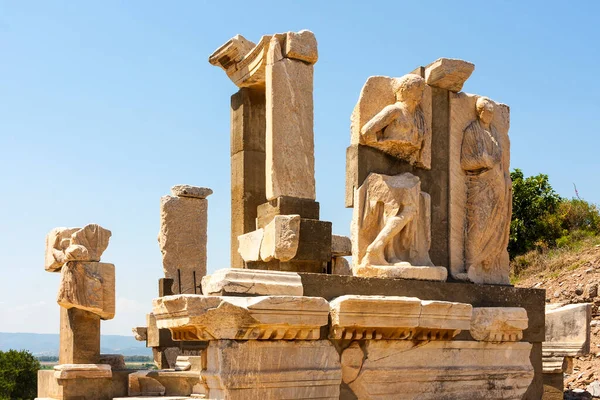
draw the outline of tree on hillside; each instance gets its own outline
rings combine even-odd
[[[20,351],[12,350],[4,352],[0,350],[0,399],[22,400],[35,398],[37,393],[37,372],[40,368],[40,363],[34,358],[32,354],[24,350]]]
[[[563,235],[560,219],[555,218],[558,209],[562,199],[552,188],[547,175],[541,174],[525,178],[523,173],[520,169],[516,169],[511,172],[513,188],[513,207],[510,233],[509,250],[511,258],[524,253],[538,246],[553,246],[556,240]]]

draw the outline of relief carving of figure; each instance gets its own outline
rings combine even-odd
[[[405,160],[411,164],[427,168],[427,162],[423,160],[424,141],[430,134],[430,129],[421,106],[426,85],[422,77],[412,74],[408,74],[392,80],[392,86],[395,96],[395,103],[386,106],[367,122],[360,129],[362,143],[379,149],[398,158]]]
[[[418,279],[445,280],[447,274],[445,268],[434,267],[429,256],[430,242],[430,196],[420,190],[420,179],[409,172],[393,176],[371,173],[360,187],[356,190],[352,232],[353,240],[354,274],[361,276],[396,277]]]
[[[494,116],[494,105],[488,98],[480,97],[476,102],[477,119],[470,124],[464,131],[461,152],[461,166],[467,177],[466,226],[465,245],[465,264],[469,280],[478,283],[499,283],[508,284],[508,272],[509,264],[507,248],[509,239],[512,199],[511,184],[508,166],[503,165],[502,154],[504,150],[497,130],[492,123]]]

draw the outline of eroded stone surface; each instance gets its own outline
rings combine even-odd
[[[107,248],[111,234],[109,230],[103,228],[96,224],[90,224],[82,228],[56,228],[49,232],[46,238],[45,270],[52,272],[59,271],[67,261],[100,261],[101,255]]]
[[[175,340],[255,339],[264,340],[315,340],[319,338],[320,328],[328,323],[329,305],[325,299],[314,297],[286,296],[230,297],[188,295],[176,295],[153,299],[153,311],[159,328],[169,328]]]
[[[71,228],[59,227],[51,230],[46,237],[45,262],[45,270],[51,272],[59,271],[67,260],[66,259],[65,251],[70,244],[71,235],[81,228]]]
[[[245,262],[260,261],[260,252],[264,234],[264,229],[261,228],[251,232],[238,236],[238,242],[239,244],[238,251],[242,258]]]
[[[60,364],[54,367],[54,377],[57,379],[62,379],[93,378],[111,378],[112,376],[111,366],[103,364]]]
[[[126,365],[124,360],[124,356],[119,354],[101,354],[99,358],[98,364],[105,364],[110,366],[112,370],[122,370],[126,369]]]
[[[344,257],[338,256],[336,256],[332,258],[332,274],[341,275],[352,275],[352,269],[348,260]]]
[[[434,341],[423,344],[400,340],[375,340],[366,342],[359,349],[355,344],[344,350],[341,357],[342,363],[343,379],[359,399],[385,400],[395,398],[401,393],[401,399],[438,400],[442,398],[463,399],[522,399],[534,376],[534,372],[530,360],[531,344],[522,342],[514,343],[497,343],[465,341]],[[364,355],[360,361],[361,351]]]
[[[301,61],[283,57],[280,41],[273,37],[269,45],[266,70],[266,191],[267,201],[282,196],[288,196],[316,200],[314,168],[313,100],[313,66]]]
[[[472,306],[468,304],[438,301],[422,301],[415,297],[344,295],[330,302],[330,314],[331,318],[330,333],[330,338],[339,339],[373,339],[440,340],[451,339],[463,330],[468,330],[470,326]]]
[[[164,396],[166,392],[166,388],[157,380],[149,376],[143,371],[139,372],[136,372],[129,375],[128,396]]]
[[[168,196],[163,196],[160,202],[161,220],[158,240],[163,260],[163,268],[166,278],[174,279],[173,292],[178,293],[194,294],[203,277],[206,273],[207,216],[208,200],[199,198]]]
[[[303,30],[299,32],[287,32],[284,49],[283,53],[284,57],[303,61],[310,64],[316,63],[318,59],[317,41],[314,33],[308,30]]]
[[[207,352],[207,368],[202,374],[208,386],[208,399],[249,400],[280,399],[313,399],[336,400],[340,399],[341,370],[340,357],[335,348],[328,340],[287,342],[283,341],[233,341],[219,340],[210,342]]]
[[[346,236],[332,234],[332,239],[332,251],[331,249],[332,256],[352,256],[352,243],[350,238]]]
[[[138,341],[146,341],[147,339],[148,328],[146,327],[135,327],[131,329],[133,330],[132,331],[137,342]]]
[[[371,173],[362,185],[355,192],[355,204],[352,223],[353,267],[355,276],[437,280],[446,280],[447,270],[442,267],[434,267],[429,256],[429,250],[431,242],[430,223],[430,196],[420,190],[420,178],[410,173],[405,173],[394,176]]]
[[[484,97],[462,93],[455,94],[451,93],[450,98],[450,213],[450,263],[451,274],[457,279],[468,280],[476,283],[509,284],[509,258],[507,249],[512,209],[512,187],[509,170],[510,160],[510,144],[508,133],[510,122],[508,106],[494,102]]]
[[[419,167],[427,169],[431,169],[431,133],[432,115],[431,92],[424,79],[417,75],[408,74],[398,78],[394,78],[379,76],[370,77],[362,88],[359,100],[352,114],[351,121],[351,143],[365,145],[376,148],[397,158]]]
[[[298,249],[300,238],[300,223],[301,219],[299,215],[280,215],[275,217],[265,228],[260,250],[260,256],[262,260],[267,262],[273,259],[284,261],[288,261],[294,258]]]
[[[509,307],[477,307],[473,309],[470,333],[473,338],[479,341],[499,342],[520,341],[523,337],[523,330],[527,329],[528,325],[528,317],[525,308]]]
[[[543,344],[543,353],[544,357],[553,356],[568,356],[572,357],[584,355],[590,353],[590,336],[591,304],[585,303],[580,304],[573,304],[555,308],[551,306],[546,311],[545,340]]]
[[[293,272],[235,269],[223,269],[215,272],[214,274],[204,277],[202,281],[202,291],[204,295],[218,295],[222,296],[233,295],[278,295],[303,296],[303,289],[300,277],[297,273]]]
[[[429,85],[449,90],[455,92],[459,92],[462,88],[465,82],[471,75],[475,68],[474,64],[463,60],[457,59],[440,58],[432,63],[425,67],[425,80]]]
[[[115,312],[115,269],[113,264],[96,262],[87,262],[69,261],[61,268],[61,280],[57,300],[58,304],[67,309],[72,308],[76,308],[96,314],[105,320],[114,318]]]
[[[171,188],[171,193],[173,196],[184,197],[189,197],[193,198],[204,199],[213,193],[212,189],[208,188],[188,185],[181,184],[183,185],[176,185]]]

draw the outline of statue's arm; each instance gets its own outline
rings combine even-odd
[[[492,156],[487,153],[484,144],[478,136],[478,128],[472,124],[465,129],[463,139],[461,151],[461,168],[465,171],[477,173],[485,171],[493,167],[494,163]]]
[[[381,131],[386,127],[393,121],[401,115],[401,111],[395,104],[389,105],[384,108],[362,127],[361,133],[365,138],[374,137],[380,131]]]

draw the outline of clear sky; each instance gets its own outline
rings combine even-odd
[[[117,265],[117,317],[101,325],[103,334],[129,334],[132,326],[143,325],[163,269],[156,236],[159,228],[159,198],[177,183],[211,187],[215,192],[209,199],[208,272],[229,266],[230,190],[229,147],[229,98],[237,90],[223,72],[206,61],[213,50],[238,33],[255,42],[264,34],[309,29],[315,33],[320,47],[314,85],[317,198],[321,205],[321,219],[333,222],[334,233],[349,234],[351,211],[344,208],[345,150],[349,143],[349,118],[362,86],[369,75],[400,76],[444,56],[472,61],[477,67],[463,89],[511,105],[512,167],[522,168],[527,175],[544,172],[560,195],[572,198],[574,182],[583,198],[600,203],[599,171],[600,37],[597,23],[600,2],[463,1],[297,1],[293,2],[225,1],[0,1],[0,293],[0,331],[58,333],[59,308],[55,301],[60,275],[43,271],[44,237],[52,227],[98,223],[114,232],[103,260]]]

